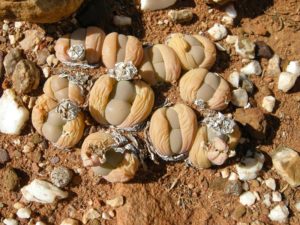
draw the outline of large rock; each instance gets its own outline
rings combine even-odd
[[[27,21],[37,23],[53,23],[71,15],[73,13],[78,9],[84,0],[21,0],[23,1],[17,0],[0,0],[0,18],[5,19],[23,21]]]

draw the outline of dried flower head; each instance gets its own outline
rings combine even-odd
[[[75,74],[70,74],[64,72],[58,76],[62,78],[67,78],[70,83],[77,86],[81,89],[81,93],[84,94],[86,90],[89,90],[91,88],[92,84],[91,80],[90,80],[88,75],[85,74],[80,72],[76,72]]]
[[[131,62],[122,62],[116,63],[114,68],[108,70],[108,75],[109,73],[110,77],[114,78],[119,81],[130,80],[132,80],[138,73],[138,71],[134,64],[130,61]]]
[[[80,61],[84,60],[85,56],[85,47],[81,44],[75,44],[77,45],[72,45],[67,52],[71,60],[76,61]]]
[[[236,124],[233,119],[228,116],[226,116],[223,114],[219,112],[217,113],[213,113],[207,116],[203,121],[208,127],[213,129],[220,135],[225,135],[230,134],[234,131],[234,127]]]
[[[67,99],[66,99],[62,101],[61,101],[56,108],[56,112],[60,114],[61,118],[66,121],[69,121],[75,119],[80,111],[79,107],[74,103],[71,101]]]

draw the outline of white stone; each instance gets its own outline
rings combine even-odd
[[[282,92],[287,92],[291,89],[292,89],[296,82],[297,78],[297,76],[295,74],[287,72],[281,72],[279,76],[278,85],[278,89],[284,91]]]
[[[232,98],[231,100],[232,104],[238,107],[245,107],[247,105],[248,101],[248,95],[247,91],[241,88],[239,88],[237,89],[232,91]]]
[[[226,6],[225,11],[227,14],[229,16],[233,18],[236,18],[237,16],[237,12],[233,4],[230,4]]]
[[[141,10],[157,10],[166,8],[176,3],[176,0],[142,0],[140,1],[141,6]]]
[[[56,55],[52,54],[48,56],[46,60],[46,61],[49,66],[56,66],[58,63],[58,59],[54,56]]]
[[[231,17],[226,15],[222,17],[221,22],[226,25],[231,26],[234,24],[234,19]]]
[[[46,181],[35,179],[29,185],[25,186],[21,189],[21,193],[22,193],[24,198],[28,201],[32,201],[42,203],[52,203],[57,199],[63,199],[68,197],[68,192],[63,191],[57,187]]]
[[[225,40],[226,43],[231,44],[235,44],[238,39],[238,36],[234,35],[228,35]]]
[[[274,202],[278,202],[282,201],[282,198],[281,193],[280,193],[277,191],[273,191],[272,194],[272,201]]]
[[[239,200],[242,205],[250,206],[254,204],[256,200],[256,197],[252,192],[248,191],[244,193],[240,196]]]
[[[20,98],[15,93],[12,89],[9,89],[5,90],[1,98],[0,99],[0,132],[7,134],[20,134],[22,129],[29,118],[29,112],[24,106]]]
[[[243,57],[245,59],[254,59],[255,57],[255,44],[250,40],[246,38],[237,38],[235,43],[235,49],[236,53]]]
[[[253,192],[253,193],[255,196],[257,201],[260,201],[261,199],[258,192],[256,191]]]
[[[67,218],[63,220],[60,225],[79,225],[79,221],[71,218]]]
[[[3,220],[3,223],[6,225],[18,225],[19,224],[17,220],[11,218],[7,218]]]
[[[246,181],[242,183],[242,187],[244,191],[249,191],[249,185]]]
[[[42,70],[43,73],[45,78],[48,78],[50,74],[50,68],[48,67],[44,67]]]
[[[124,16],[120,16],[116,15],[113,17],[113,21],[114,25],[119,26],[130,26],[132,23],[132,19],[130,17]]]
[[[88,210],[83,214],[82,220],[83,224],[87,224],[90,220],[101,218],[101,214],[97,211],[94,209],[92,208]]]
[[[124,198],[125,197],[121,195],[119,196],[118,196],[112,199],[108,200],[106,200],[106,204],[114,208],[118,207],[123,205],[125,200]]]
[[[238,88],[239,88],[240,84],[239,86],[240,80],[240,76],[239,72],[235,71],[233,72],[229,75],[229,76],[227,80],[233,87]]]
[[[17,213],[16,213],[18,217],[22,219],[26,219],[30,218],[31,214],[31,210],[27,208],[21,208],[19,209],[18,209]]]
[[[17,44],[16,43],[16,39],[14,35],[9,35],[8,37],[11,45]]]
[[[9,29],[9,25],[4,23],[2,27],[3,32],[4,31],[8,31]]]
[[[229,177],[228,180],[233,181],[238,180],[238,175],[236,173],[232,172],[231,172]]]
[[[291,61],[290,63],[289,61],[288,67],[287,65],[286,72],[288,72],[294,74],[298,77],[300,76],[300,62],[298,61]]]
[[[14,23],[14,27],[17,28],[21,28],[23,24],[23,22],[17,21]]]
[[[275,179],[271,178],[267,178],[269,179],[265,180],[265,185],[269,188],[274,191],[276,190],[276,184]]]
[[[263,166],[265,159],[264,155],[262,153],[256,152],[253,157],[245,156],[247,157],[242,158],[241,162],[236,165],[237,172],[240,180],[251,180],[256,178],[261,170]]]
[[[271,111],[272,113],[275,106],[276,100],[273,96],[272,96],[265,96],[263,99],[262,106],[266,111],[271,113]]]
[[[38,221],[38,223],[37,221],[35,225],[45,225],[47,224],[41,221]]]
[[[270,59],[269,59],[267,68],[266,73],[266,75],[275,76],[279,75],[281,73],[280,64],[280,58],[277,54],[273,54],[275,55]]]
[[[259,62],[255,60],[252,61],[241,69],[241,72],[247,75],[260,75],[262,73],[262,69]]]
[[[271,197],[269,193],[265,194],[264,195],[263,203],[268,207],[272,206],[271,205],[271,199],[270,201]]]
[[[223,179],[224,177],[224,179],[229,177],[229,171],[226,167],[225,169],[221,170],[221,175]]]
[[[295,205],[296,210],[299,212],[300,212],[300,201],[298,201]]]
[[[224,25],[216,23],[216,24],[212,25],[214,26],[212,27],[208,30],[209,35],[216,41],[218,41],[226,37],[228,34],[226,27]]]
[[[268,216],[272,221],[283,222],[285,222],[289,215],[289,211],[287,207],[284,205],[278,205],[274,207],[270,212]]]
[[[103,212],[102,215],[102,219],[106,220],[110,220],[111,219],[110,215],[106,212]]]

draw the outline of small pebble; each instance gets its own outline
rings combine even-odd
[[[4,173],[3,176],[2,180],[4,188],[9,191],[14,191],[19,187],[20,181],[20,180],[17,174],[13,168],[7,168]]]
[[[10,160],[8,152],[4,149],[0,149],[0,164],[5,164]]]
[[[278,89],[284,91],[282,92],[287,92],[294,87],[295,84],[297,79],[297,75],[294,74],[289,72],[281,72],[279,76],[278,85]]]
[[[184,10],[171,10],[168,12],[168,16],[173,22],[178,23],[183,23],[190,22],[193,18],[193,14],[191,10],[187,9],[182,9]]]
[[[59,162],[60,160],[60,158],[56,156],[55,156],[51,158],[50,161],[52,164],[55,164]]]
[[[237,12],[233,4],[230,4],[226,6],[225,10],[226,14],[232,18],[236,18],[237,16]]]
[[[23,22],[17,21],[14,23],[14,27],[17,28],[21,28],[23,24]]]
[[[282,198],[281,193],[280,193],[277,191],[273,191],[272,194],[272,201],[274,202],[278,202],[282,201]]]
[[[238,36],[232,35],[228,35],[225,40],[226,43],[231,44],[235,44],[238,39]]]
[[[298,201],[295,205],[296,210],[299,212],[300,212],[300,201]]]
[[[239,196],[243,191],[242,185],[240,181],[236,180],[237,181],[228,181],[225,186],[224,188],[224,192],[225,194],[229,194]]]
[[[269,179],[265,180],[265,183],[267,187],[274,191],[276,190],[276,184],[275,179],[271,178],[267,178]]]
[[[215,25],[208,30],[209,35],[216,41],[223,40],[221,39],[225,38],[228,34],[226,27],[220,24],[216,23]]]
[[[266,111],[270,113],[273,112],[274,106],[275,108],[276,99],[272,96],[265,96],[263,99],[262,106]]]
[[[238,175],[236,173],[232,172],[231,172],[229,177],[228,180],[233,181],[238,180]]]
[[[269,193],[265,194],[264,195],[263,203],[268,207],[272,206],[271,205],[271,199],[270,201],[271,197]]]
[[[101,223],[98,219],[94,219],[90,221],[89,220],[88,225],[101,225]]]
[[[252,180],[256,178],[260,172],[263,167],[263,166],[265,159],[264,155],[262,153],[256,152],[255,153],[253,157],[247,156],[241,159],[241,162],[236,165],[236,167],[239,177],[240,180]]]
[[[110,215],[106,212],[103,212],[102,215],[102,219],[106,220],[110,220],[111,219]]]
[[[13,206],[14,208],[18,210],[19,209],[24,208],[24,204],[23,204],[20,202],[16,202]]]
[[[226,25],[230,26],[234,25],[234,19],[231,17],[226,15],[222,17],[221,22]]]
[[[262,73],[262,69],[259,62],[255,60],[252,61],[241,69],[241,72],[247,75],[260,75]]]
[[[31,210],[27,208],[22,208],[18,209],[17,213],[16,213],[19,218],[24,219],[29,219],[31,215]]]
[[[232,214],[232,218],[235,220],[239,220],[241,218],[246,214],[246,210],[245,206],[241,205],[239,205],[236,207],[235,208]]]
[[[247,91],[241,88],[239,88],[237,89],[232,91],[232,98],[231,100],[232,104],[238,107],[245,107],[248,103],[248,95]]]
[[[82,222],[85,224],[92,220],[97,219],[99,219],[101,216],[101,214],[97,211],[94,209],[92,208],[90,209],[85,212],[84,213],[82,218]]]
[[[245,181],[244,183],[243,181],[242,187],[244,191],[249,191],[249,184]]]
[[[57,167],[52,171],[50,176],[51,180],[52,183],[58,187],[66,187],[70,182],[72,178],[73,174],[71,170],[65,167]]]
[[[270,59],[273,57],[274,53],[272,49],[263,41],[258,41],[254,44],[256,44],[256,54],[259,58],[263,58]]]
[[[2,29],[4,31],[8,31],[9,29],[9,25],[7,24],[3,24]]]
[[[60,225],[79,225],[80,224],[79,221],[71,218],[67,218],[63,220]]]
[[[39,221],[34,224],[36,225],[45,225],[47,224],[41,221]]]
[[[9,35],[8,37],[11,45],[17,44],[16,43],[16,37],[13,35]]]
[[[122,206],[124,204],[125,200],[124,196],[118,196],[114,198],[109,200],[106,200],[106,204],[114,208]]]
[[[300,76],[300,61],[293,61],[289,62],[289,63],[286,69],[286,72],[288,72],[296,75],[297,77]]]
[[[268,61],[268,67],[267,65],[266,75],[271,76],[276,76],[280,74],[281,73],[280,62],[280,57],[276,54],[274,54],[272,58]]]
[[[282,222],[280,223],[282,223],[286,221],[289,215],[289,209],[284,205],[278,205],[274,207],[270,212],[268,216],[272,221]]]
[[[250,40],[246,38],[237,38],[234,44],[235,44],[235,50],[237,53],[238,54],[244,58],[249,59],[254,59],[255,57],[255,44]]]
[[[224,178],[224,179],[229,177],[229,170],[226,168],[222,170],[221,173],[222,178]]]
[[[48,78],[50,74],[50,68],[48,67],[44,67],[42,70],[43,74],[45,78]]]
[[[11,218],[7,218],[3,220],[3,223],[6,225],[18,225],[19,224],[17,220]]]
[[[111,218],[115,217],[115,211],[113,210],[109,210],[108,213]]]
[[[242,205],[250,206],[254,204],[256,200],[256,197],[252,192],[248,191],[246,192],[241,195],[240,196],[240,200],[239,200]]]

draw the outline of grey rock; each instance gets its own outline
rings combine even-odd
[[[58,187],[66,187],[70,182],[72,178],[73,174],[71,170],[65,167],[57,167],[52,171],[50,177],[51,175],[51,182]]]

